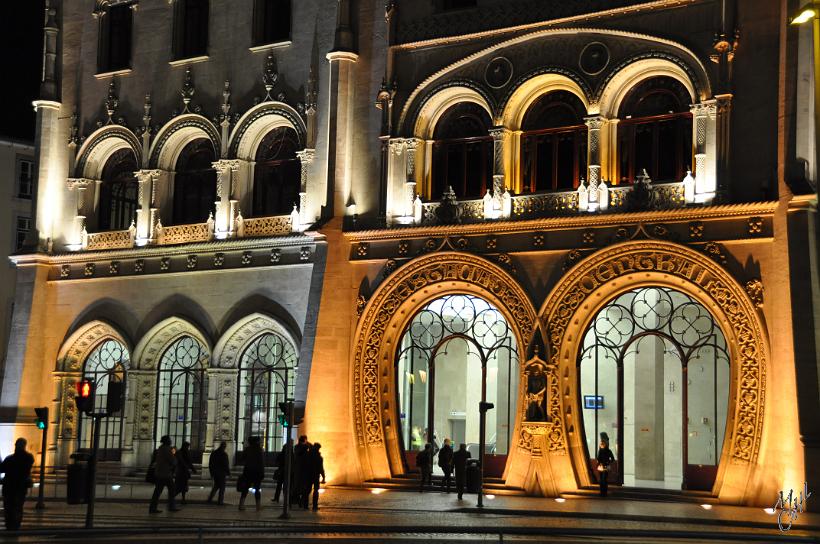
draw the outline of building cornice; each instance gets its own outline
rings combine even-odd
[[[456,44],[491,37],[495,37],[525,31],[533,31],[557,25],[602,19],[628,14],[634,14],[640,12],[671,8],[700,3],[704,3],[707,0],[655,0],[636,5],[577,15],[569,16],[508,27],[460,35],[416,41],[393,45],[391,49],[395,51],[408,50]]]
[[[172,246],[151,246],[147,247],[84,252],[72,252],[52,254],[45,254],[41,253],[14,255],[8,257],[16,266],[40,264],[48,265],[84,263],[100,261],[109,261],[113,259],[124,260],[159,257],[167,257],[216,252],[244,251],[273,248],[299,247],[325,241],[325,236],[316,232],[307,232],[301,235],[272,237],[236,240],[217,240],[209,242],[183,244]]]
[[[457,225],[448,225],[396,228],[343,233],[350,243],[423,237],[460,236],[488,234],[512,234],[541,231],[590,227],[613,226],[640,223],[731,219],[741,217],[764,216],[772,216],[778,205],[777,201],[768,202],[748,203],[686,208],[671,210],[608,214],[593,214],[570,217],[558,217],[529,220],[504,221]]]

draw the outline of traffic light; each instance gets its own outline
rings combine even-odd
[[[279,414],[278,419],[280,424],[284,427],[290,427],[290,415],[293,404],[291,401],[278,402]]]
[[[77,396],[74,398],[77,405],[78,411],[82,412],[88,415],[92,415],[94,411],[96,384],[94,379],[85,378],[77,383]]]
[[[109,381],[106,399],[106,410],[107,414],[113,414],[121,411],[123,404],[124,382],[120,381]]]
[[[479,408],[480,412],[486,412],[495,408],[493,403],[485,402],[479,402]]]
[[[49,409],[46,407],[39,407],[35,408],[36,418],[35,422],[38,429],[45,430],[48,426],[48,419]]]

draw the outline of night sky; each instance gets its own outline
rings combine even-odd
[[[2,90],[3,111],[0,115],[0,136],[33,141],[35,129],[35,116],[31,102],[37,98],[41,73],[42,27],[44,19],[44,0],[24,0],[5,3],[12,9],[0,21],[0,40],[2,55],[0,59],[0,71],[3,75]]]

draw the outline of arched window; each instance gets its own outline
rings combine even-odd
[[[256,217],[287,214],[292,211],[294,204],[298,204],[301,185],[301,164],[295,153],[299,150],[299,140],[295,131],[287,127],[279,127],[269,132],[262,140],[256,153],[255,163],[252,215]]]
[[[486,401],[495,404],[495,409],[487,414],[485,431],[486,475],[500,476],[503,472],[510,446],[515,419],[519,379],[517,343],[512,329],[503,315],[496,307],[482,299],[471,295],[449,295],[431,301],[414,316],[405,330],[397,351],[395,364],[398,389],[398,421],[408,467],[413,468],[417,451],[424,448],[425,442],[434,441],[440,447],[446,437],[456,444],[465,443],[474,458],[478,458],[481,440],[478,404],[481,400],[482,382],[486,387]]]
[[[208,139],[202,138],[193,141],[186,145],[177,160],[174,184],[173,224],[179,225],[205,222],[213,209],[216,198],[216,173],[212,166],[215,159],[215,152],[212,144]]]
[[[618,132],[619,174],[621,183],[630,183],[645,169],[653,181],[681,181],[692,163],[692,116],[689,110],[690,96],[685,87],[674,78],[664,76],[649,79],[638,85],[627,94],[620,108]]]
[[[725,435],[729,400],[730,358],[728,344],[717,322],[706,308],[687,294],[664,287],[644,287],[621,294],[598,312],[584,335],[578,359],[584,430],[591,469],[597,465],[594,460],[602,433],[606,434],[618,464],[617,479],[629,486],[710,490],[714,483]]]
[[[159,367],[156,421],[156,438],[157,444],[163,435],[169,435],[174,445],[179,448],[183,441],[191,442],[191,449],[195,462],[199,462],[205,445],[207,417],[207,387],[204,361],[207,357],[206,348],[197,340],[190,336],[181,336],[162,355]]]
[[[279,421],[279,402],[285,401],[287,397],[292,398],[298,357],[293,345],[279,334],[270,332],[262,335],[252,342],[242,355],[240,362],[239,397],[237,435],[237,450],[243,449],[245,440],[251,436],[259,436],[266,453],[273,455],[281,450],[285,436],[284,429]]]
[[[207,55],[209,20],[209,0],[177,0],[175,5],[173,39],[173,46],[174,58],[178,60]]]
[[[138,200],[139,186],[134,173],[139,169],[134,151],[126,148],[117,151],[109,157],[103,169],[99,202],[98,231],[107,231],[126,230],[135,219],[138,206]]]
[[[480,198],[492,185],[493,163],[493,140],[489,133],[492,123],[489,114],[479,105],[469,102],[465,102],[453,106],[444,113],[436,124],[434,134],[431,199],[438,200],[450,185],[458,198]]]
[[[568,91],[556,91],[541,96],[527,111],[522,124],[523,133],[521,137],[522,168],[524,191],[530,192],[550,190],[570,190],[576,188],[586,169],[587,161],[587,129],[584,119],[586,112],[584,105],[578,97]]]
[[[102,342],[91,352],[84,362],[83,371],[83,378],[94,379],[96,383],[95,402],[95,412],[104,412],[106,407],[108,386],[112,381],[120,382],[125,381],[125,366],[129,359],[129,354],[126,348],[117,341],[108,339]],[[123,413],[122,412],[101,419],[98,459],[103,460],[116,461],[120,459],[122,433]],[[80,422],[78,436],[79,450],[90,450],[93,446],[93,419],[79,413]]]

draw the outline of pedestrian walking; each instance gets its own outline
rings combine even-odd
[[[309,509],[310,497],[311,491],[313,487],[314,476],[313,469],[313,449],[315,445],[306,441],[306,447],[304,450],[303,457],[299,466],[299,474],[297,478],[299,485],[299,505],[305,509]]]
[[[258,436],[252,436],[248,438],[248,444],[244,451],[244,465],[242,474],[238,480],[237,487],[241,494],[240,497],[239,510],[245,510],[244,504],[250,489],[254,489],[254,496],[257,511],[261,509],[261,487],[264,476],[264,453]]]
[[[32,487],[31,470],[34,463],[34,457],[26,449],[27,441],[23,438],[18,438],[15,444],[14,453],[5,458],[0,465],[0,472],[5,473],[2,482],[2,495],[6,529],[11,530],[16,530],[20,528],[22,521],[24,504],[28,489]]]
[[[167,434],[161,438],[159,447],[154,451],[149,469],[149,474],[153,473],[152,477],[155,484],[155,488],[149,506],[149,513],[158,513],[162,511],[158,509],[158,502],[163,489],[167,489],[169,511],[178,511],[175,500],[175,492],[174,477],[176,470],[176,458],[172,451],[171,439]]]
[[[190,442],[184,441],[179,449],[175,454],[176,461],[175,480],[174,484],[176,494],[181,494],[182,500],[182,504],[186,504],[186,495],[189,490],[189,485],[190,476],[196,471],[190,455]]]
[[[226,451],[227,444],[223,441],[216,450],[212,451],[209,461],[208,467],[210,475],[214,483],[207,500],[208,503],[212,503],[214,496],[218,493],[217,505],[224,505],[224,498],[226,486],[226,480],[230,473],[230,465],[228,455]]]
[[[453,469],[453,457],[454,453],[451,446],[451,442],[449,438],[445,438],[444,443],[438,454],[438,466],[442,469],[444,476],[442,482],[442,486],[449,494],[449,490],[451,482]]]
[[[471,456],[466,447],[466,444],[462,443],[459,447],[459,450],[453,454],[453,465],[455,473],[455,478],[456,488],[458,495],[458,499],[462,501],[466,480],[466,469],[467,461]]]
[[[325,473],[323,463],[323,458],[320,452],[321,448],[321,444],[317,442],[311,445],[308,456],[311,472],[311,476],[310,483],[306,495],[309,495],[312,489],[313,512],[318,510],[318,504],[320,485],[325,483]]]
[[[417,454],[416,459],[416,464],[420,471],[421,478],[419,491],[423,493],[425,484],[432,484],[433,458],[433,452],[431,443],[426,443],[424,449]]]
[[[291,506],[295,503],[301,505],[306,504],[307,500],[303,500],[302,496],[307,485],[305,478],[305,464],[310,446],[306,435],[299,436],[298,443],[294,446],[293,453],[291,479]]]
[[[285,473],[286,467],[287,443],[285,443],[276,458],[276,469],[274,473],[274,479],[276,482],[275,494],[272,502],[278,503],[281,495],[285,479],[286,471]]]
[[[614,455],[610,449],[607,442],[603,438],[600,442],[597,457],[600,488],[600,495],[606,498],[608,487],[608,476],[611,463],[615,460]]]

